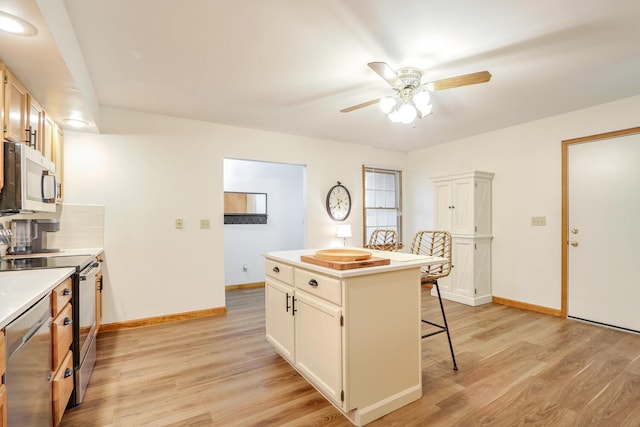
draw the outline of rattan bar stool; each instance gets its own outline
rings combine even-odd
[[[438,284],[438,279],[448,276],[451,270],[451,255],[452,245],[450,232],[444,231],[431,231],[427,230],[417,232],[413,239],[410,252],[416,254],[441,257],[446,258],[448,261],[442,264],[422,267],[421,272],[421,283],[435,286],[444,324],[443,325],[423,319],[421,321],[439,329],[436,331],[422,335],[422,339],[445,332],[447,336],[453,363],[453,369],[458,370],[448,326],[445,312]]]
[[[398,249],[398,238],[397,231],[392,229],[375,229],[371,234],[367,248],[376,250],[397,251]]]

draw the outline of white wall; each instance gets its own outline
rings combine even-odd
[[[354,235],[349,243],[362,242],[362,209],[361,164],[374,164],[403,170],[407,157],[405,153],[329,141],[114,109],[104,108],[101,119],[102,135],[73,132],[65,132],[65,203],[105,205],[104,243],[106,263],[104,301],[104,322],[109,323],[224,306],[223,158],[234,158],[306,165],[307,247],[325,247],[343,244],[335,235],[336,225],[325,212],[325,198],[328,190],[338,179],[350,189],[353,201],[352,214],[346,222],[352,224]],[[199,219],[211,219],[211,230],[199,230]],[[174,226],[174,218],[184,218],[185,229],[176,230]]]
[[[407,186],[405,201],[405,240],[417,230],[433,227],[433,190],[430,177],[468,170],[481,170],[495,173],[493,184],[493,242],[492,283],[494,296],[559,309],[561,304],[561,141],[640,125],[640,97],[633,97],[611,103],[492,132],[412,152],[408,160],[408,168],[404,176]],[[546,216],[546,227],[530,226],[532,216]]]
[[[224,224],[225,285],[244,284],[264,281],[265,274],[263,252],[270,251],[297,249],[305,247],[305,223],[304,166],[278,163],[249,161],[236,159],[224,159],[224,191],[239,192],[259,192],[267,194],[267,224]]]

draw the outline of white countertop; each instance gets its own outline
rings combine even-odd
[[[301,261],[300,257],[304,255],[314,255],[319,249],[309,249],[285,251],[276,251],[263,254],[265,258],[278,261],[339,278],[352,277],[362,275],[380,273],[390,271],[421,267],[427,265],[440,264],[448,260],[444,258],[438,257],[432,257],[398,252],[382,251],[378,251],[360,248],[346,248],[350,249],[364,250],[372,253],[373,257],[386,258],[390,259],[390,264],[381,266],[368,267],[345,270],[339,270],[321,266],[306,262]]]
[[[46,295],[51,292],[53,288],[59,284],[65,279],[75,272],[75,268],[58,268],[54,269],[39,269],[23,271],[9,271],[0,273],[0,330],[16,318],[32,305]]]

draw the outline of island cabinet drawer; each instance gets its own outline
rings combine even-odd
[[[292,266],[274,261],[270,260],[266,260],[266,274],[281,281],[289,284],[293,284],[294,278],[294,269]]]
[[[65,356],[62,364],[59,369],[55,374],[51,383],[51,387],[53,408],[53,416],[54,426],[59,425],[72,392],[74,388],[73,363],[72,352],[68,351]]]
[[[71,304],[67,304],[62,310],[54,319],[51,325],[52,345],[52,367],[54,371],[56,370],[69,350],[73,337],[72,312],[72,308]]]
[[[53,290],[51,299],[52,303],[52,313],[54,317],[59,313],[62,308],[71,300],[72,290],[72,281],[71,277],[66,279]]]
[[[328,277],[314,272],[302,269],[295,269],[295,285],[296,289],[302,290],[311,294],[319,297],[338,305],[342,305],[341,294],[341,281],[337,279]]]

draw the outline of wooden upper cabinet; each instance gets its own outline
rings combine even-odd
[[[9,141],[18,142],[25,142],[29,141],[29,135],[27,123],[28,121],[28,100],[29,96],[26,89],[9,70],[5,68],[4,85],[4,98],[5,102],[4,117],[4,139]]]
[[[54,150],[55,144],[54,140],[56,136],[57,132],[57,126],[50,117],[45,114],[43,122],[42,131],[42,146],[40,150],[45,157],[51,160],[56,164],[55,154]]]
[[[52,160],[56,166],[56,177],[58,184],[58,198],[57,203],[61,204],[64,197],[64,137],[63,130],[58,126],[54,124],[53,129]]]
[[[45,113],[43,109],[36,99],[29,95],[28,98],[28,106],[27,125],[26,127],[28,139],[27,141],[30,146],[38,151],[42,152],[48,159],[52,159],[44,153],[44,149],[43,145],[44,137],[44,129]]]

